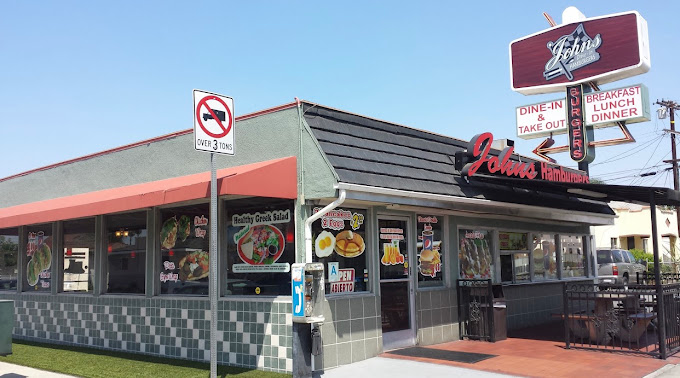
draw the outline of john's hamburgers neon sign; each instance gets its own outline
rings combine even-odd
[[[514,146],[505,147],[497,156],[490,153],[493,137],[492,133],[486,132],[473,137],[468,144],[467,150],[456,153],[455,157],[456,169],[460,171],[462,177],[471,177],[478,173],[485,173],[532,180],[536,179],[556,182],[579,183],[589,183],[589,176],[583,172],[567,169],[561,166],[541,162],[531,161],[523,162],[511,159],[514,152]]]

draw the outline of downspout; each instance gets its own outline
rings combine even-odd
[[[307,218],[305,222],[305,263],[312,263],[312,223],[340,205],[345,201],[346,196],[346,192],[344,189],[340,189],[338,198],[334,201],[326,206],[316,213]]]
[[[299,131],[298,144],[299,142],[300,170],[299,186],[300,188],[300,205],[305,205],[306,200],[305,195],[304,167],[304,159],[303,136],[303,129],[302,116],[303,118],[301,102],[296,96],[295,100],[298,111]]]

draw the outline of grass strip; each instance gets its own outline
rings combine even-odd
[[[0,356],[0,361],[55,372],[83,377],[100,378],[160,377],[203,378],[209,377],[210,364],[200,362],[105,350],[90,348],[32,342],[23,340],[13,340],[13,353],[5,357]],[[232,376],[242,378],[275,378],[290,377],[285,374],[235,367],[218,365],[218,377]]]

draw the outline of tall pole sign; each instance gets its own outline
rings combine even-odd
[[[225,96],[197,90],[193,90],[194,106],[193,114],[194,124],[194,145],[196,150],[210,152],[211,183],[210,188],[211,197],[210,210],[210,228],[209,275],[210,319],[210,378],[217,378],[217,324],[218,282],[217,278],[218,270],[218,251],[217,224],[218,220],[217,207],[218,207],[215,153],[234,155],[234,103],[232,98]]]
[[[567,87],[567,120],[569,139],[569,146],[570,156],[573,161],[579,162],[589,162],[593,160],[592,154],[589,154],[588,137],[585,128],[583,109],[583,86],[580,84]]]
[[[572,6],[563,12],[563,25],[556,25],[550,16],[544,13],[551,25],[549,29],[512,41],[509,46],[511,88],[515,91],[527,95],[566,91],[566,98],[518,107],[516,111],[518,137],[526,139],[548,137],[533,152],[549,161],[547,154],[569,151],[571,159],[579,163],[579,168],[587,171],[587,165],[595,159],[595,147],[635,142],[625,123],[649,121],[649,102],[646,89],[641,83],[635,86],[600,92],[598,84],[608,83],[644,73],[650,69],[651,65],[647,24],[638,12],[634,11],[589,18]],[[594,141],[594,128],[618,126],[623,134],[623,138]],[[553,135],[568,133],[569,137],[568,145],[554,146]],[[586,83],[596,93],[584,93]]]

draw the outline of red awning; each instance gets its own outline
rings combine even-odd
[[[210,172],[201,173],[128,186],[41,201],[0,209],[0,228],[5,228],[106,214],[156,206],[210,197]],[[295,156],[257,163],[217,170],[218,186],[218,195],[228,194],[291,199],[297,199],[297,165]]]

